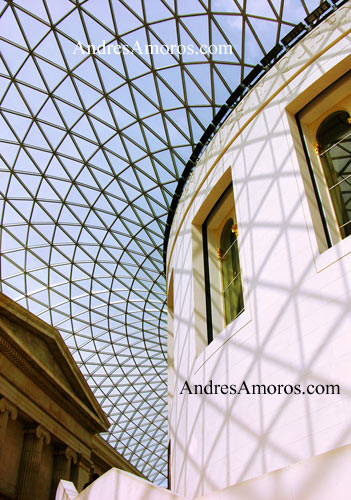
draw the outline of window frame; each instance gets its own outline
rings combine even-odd
[[[316,138],[318,129],[325,119],[336,111],[347,111],[351,117],[351,71],[347,71],[306,104],[295,116],[296,121],[308,169],[313,192],[314,194],[314,200],[308,197],[309,205],[317,241],[318,249],[320,254],[339,243],[343,239],[340,232],[333,202],[329,190],[328,183],[326,179],[323,165],[318,154],[317,140]],[[318,218],[314,209],[314,203],[316,203],[318,208]]]
[[[351,144],[351,119],[350,112],[343,109],[329,113],[319,126],[316,133],[316,144],[315,148],[320,160],[329,193],[333,205],[338,231],[342,240],[350,235],[351,225],[351,214],[347,206],[351,199],[345,202],[345,188],[350,184],[351,176],[351,171],[345,170],[347,175],[344,178],[338,173],[336,160],[340,150],[339,144],[342,150],[345,144],[346,151],[350,154],[345,156],[346,162],[342,167],[340,172],[351,166],[351,152],[347,148],[349,141]],[[332,118],[334,121],[337,116],[339,123],[342,123],[344,130],[330,143],[323,148],[323,144],[318,137],[325,126]],[[336,159],[331,156],[336,152]]]
[[[228,326],[234,322],[245,310],[244,289],[242,275],[242,266],[240,263],[240,254],[239,241],[237,236],[238,251],[239,253],[238,257],[240,269],[241,295],[243,307],[228,323],[226,320],[226,314],[223,283],[222,264],[218,254],[220,247],[220,239],[225,225],[229,219],[233,219],[235,225],[237,225],[237,219],[234,200],[234,195],[232,181],[226,188],[211,209],[202,225],[202,235],[204,266],[204,278],[206,309],[207,339],[208,345]]]

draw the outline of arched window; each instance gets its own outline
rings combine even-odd
[[[209,344],[230,323],[244,310],[244,302],[243,283],[239,257],[238,234],[236,214],[232,184],[230,184],[215,204],[202,225],[204,273],[206,296],[206,311],[207,333]]]
[[[351,234],[351,79],[351,71],[348,71],[311,100],[296,116],[301,139],[307,162],[305,167],[301,164],[306,193],[316,237],[316,243],[321,254]],[[349,245],[349,241],[342,244],[342,249]],[[329,256],[335,253],[330,251]]]
[[[345,111],[336,111],[323,120],[317,131],[316,137],[317,141],[317,147],[326,180],[328,187],[341,237],[344,238],[351,234],[351,121],[349,113]]]
[[[244,309],[243,292],[239,259],[238,242],[237,238],[238,234],[237,225],[234,224],[234,219],[228,219],[223,228],[220,239],[220,252],[223,296],[225,316],[225,323],[228,324]]]

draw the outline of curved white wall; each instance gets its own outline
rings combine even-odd
[[[309,184],[305,160],[294,116],[311,99],[351,68],[351,6],[348,2],[286,54],[250,92],[226,121],[207,148],[186,186],[174,219],[168,249],[168,283],[172,283],[173,309],[170,356],[174,363],[169,392],[173,395],[169,412],[171,445],[172,490],[189,497],[226,487],[337,448],[350,442],[351,406],[350,402],[351,330],[351,237],[347,238],[323,253],[319,252],[311,213],[314,209],[306,194]],[[204,332],[201,247],[193,222],[202,220],[223,189],[231,173],[239,230],[240,255],[245,293],[245,312],[224,329],[210,345],[204,346]],[[186,379],[189,384],[240,384],[244,379],[247,384],[340,384],[341,395],[200,395],[179,393]]]

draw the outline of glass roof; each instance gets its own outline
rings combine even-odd
[[[230,93],[271,48],[321,2],[317,0],[113,0],[1,0],[1,138],[0,197],[1,291],[58,329],[111,422],[109,432],[102,436],[153,482],[162,483],[167,475],[167,332],[165,280],[162,257],[163,236],[169,205],[178,180],[195,144]]]

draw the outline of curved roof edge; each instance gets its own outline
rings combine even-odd
[[[332,5],[327,1],[323,2],[302,21],[293,28],[286,36],[281,39],[281,43],[276,44],[247,75],[236,88],[222,106],[206,129],[199,141],[194,148],[192,153],[182,173],[173,196],[167,218],[165,230],[163,254],[164,271],[166,275],[167,261],[167,251],[171,228],[176,210],[186,184],[204,149],[212,139],[231,111],[235,109],[236,107],[258,81],[295,45],[308,33],[322,22],[338,8],[344,4],[349,0],[332,0]]]

